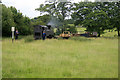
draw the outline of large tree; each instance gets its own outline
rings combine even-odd
[[[109,25],[109,22],[107,14],[103,11],[102,10],[98,11],[100,10],[95,10],[95,11],[90,13],[83,22],[83,26],[87,27],[87,30],[90,32],[94,32],[94,31],[98,33],[98,37],[100,37],[100,35],[104,32],[102,31],[106,30]]]
[[[108,7],[109,5],[108,10],[108,14],[110,21],[110,22],[114,29],[115,28],[116,28],[118,33],[118,36],[120,36],[120,2],[111,2],[113,3],[108,3]]]
[[[87,2],[81,2],[79,3],[75,3],[73,8],[74,12],[72,15],[72,19],[74,19],[74,24],[76,25],[80,25],[78,24],[82,25],[87,26],[85,25],[89,26],[89,30],[92,31],[90,30],[94,31],[94,28],[91,27],[90,29],[90,26],[94,26],[96,24],[96,27],[103,24],[103,22],[105,24],[102,26],[100,26],[104,28],[100,29],[99,33],[98,31],[97,31],[99,34],[100,37],[100,33],[104,31],[106,29],[112,29],[116,28],[118,32],[118,36],[120,36],[120,26],[119,28],[120,22],[120,2],[93,2],[95,3]],[[102,21],[98,21],[102,23],[101,24],[97,24],[95,23],[97,22],[92,19],[93,17],[93,16],[98,18],[98,19]],[[103,13],[105,18],[101,17],[101,19],[97,17],[99,17],[100,16],[96,16],[100,14],[99,12],[101,12],[102,15]],[[93,13],[97,11],[99,13]],[[88,19],[88,17],[90,18],[91,16],[91,19]],[[108,23],[105,23],[104,22],[104,20],[106,22]]]
[[[117,29],[118,33],[118,36],[120,36],[120,25],[119,27],[120,23],[120,2],[103,2],[105,3],[100,3],[95,6],[99,7],[99,9],[103,10],[105,13],[106,11],[106,13],[109,18],[110,23],[108,27],[106,28],[109,29],[114,29],[112,30]]]
[[[80,25],[84,24],[82,23],[86,18],[87,15],[91,12],[92,12],[95,6],[95,4],[91,2],[81,2],[77,3],[74,3],[72,9],[73,10],[72,19],[74,20],[74,24],[77,25],[81,24]]]
[[[56,1],[58,0],[54,0],[54,2],[48,2],[48,4],[41,4],[39,8],[35,9],[38,11],[40,11],[41,14],[45,14],[45,13],[50,15],[52,20],[53,17],[56,17],[60,23],[61,22],[64,26],[65,22],[65,18],[68,16],[71,9],[70,8],[70,4],[71,6],[70,2],[60,2],[60,0]]]

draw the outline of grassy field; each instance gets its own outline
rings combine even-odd
[[[2,74],[3,78],[117,78],[118,76],[118,39],[116,38],[108,39],[110,38],[91,38],[87,40],[80,40],[78,41],[73,39],[65,40],[61,40],[53,39],[49,40],[49,39],[44,41],[40,40],[36,40],[31,42],[25,42],[25,37],[21,39],[12,43],[10,38],[3,38],[2,45],[3,64],[2,65],[3,69]]]

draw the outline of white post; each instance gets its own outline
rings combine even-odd
[[[13,27],[11,28],[12,34],[12,43],[14,40],[14,35],[15,27]]]

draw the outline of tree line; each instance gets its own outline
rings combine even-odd
[[[28,18],[30,17],[23,16],[21,12],[14,7],[7,7],[4,5],[2,5],[2,35],[5,36],[10,36],[11,34],[11,27],[13,26],[17,28],[20,33],[20,34],[25,35],[29,35],[33,33],[33,25],[45,25],[49,24],[57,28],[57,34],[58,34],[66,30],[67,30],[73,33],[76,33],[76,27],[74,27],[79,25],[86,28],[88,32],[97,32],[99,37],[100,37],[100,35],[104,33],[105,30],[115,30],[118,32],[118,36],[120,36],[120,2],[85,2],[73,3],[69,1],[63,2],[61,2],[54,0],[54,2],[48,2],[45,4],[40,4],[40,7],[35,9],[35,10],[39,11],[41,15],[32,19]],[[71,26],[70,24],[74,24],[75,26]]]
[[[2,36],[11,36],[11,27],[15,27],[19,32],[21,35],[27,35],[32,34],[32,28],[31,19],[30,19],[27,17],[22,15],[22,13],[14,7],[10,6],[12,7],[6,7],[6,6],[2,4]]]
[[[118,32],[118,36],[120,36],[120,2],[84,2],[74,3],[67,1],[69,2],[60,2],[56,0],[53,1],[55,2],[49,2],[49,0],[47,4],[41,4],[39,8],[36,9],[38,12],[39,10],[41,14],[45,14],[46,13],[53,17],[53,16],[57,18],[57,19],[61,24],[62,28],[60,29],[65,30],[68,28],[68,24],[69,24],[68,20],[71,20],[74,25],[80,25],[84,27],[86,27],[87,31],[90,32],[96,32],[98,33],[98,37],[100,37],[100,35],[104,33],[105,30],[116,30]],[[70,19],[66,19],[68,18],[70,17]]]

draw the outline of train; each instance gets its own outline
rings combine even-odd
[[[35,25],[34,28],[34,37],[35,41],[37,39],[42,39],[42,35],[44,31],[46,33],[46,37],[49,38],[53,38],[54,36],[54,32],[51,26],[52,25],[45,25],[47,26],[43,25]]]

